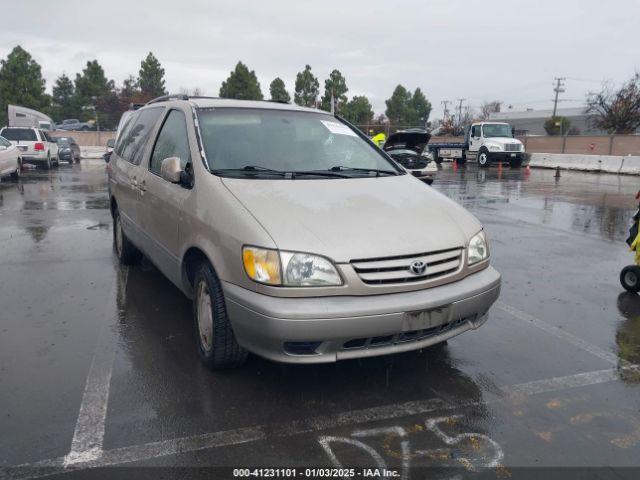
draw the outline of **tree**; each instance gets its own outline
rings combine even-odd
[[[294,97],[294,102],[298,105],[309,107],[315,107],[319,91],[319,83],[317,78],[311,73],[311,67],[307,64],[302,72],[298,72],[296,77]]]
[[[63,74],[57,78],[52,90],[52,113],[53,117],[60,121],[64,119],[78,117],[78,112],[74,101],[75,89],[73,82],[66,74]]]
[[[586,112],[591,115],[593,124],[597,127],[610,133],[627,134],[633,133],[640,125],[640,73],[636,72],[634,76],[619,89],[615,91],[609,85],[605,85],[599,93],[588,93]]]
[[[48,107],[49,98],[45,93],[45,81],[42,76],[41,67],[22,47],[16,46],[9,54],[5,60],[0,61],[0,126],[5,125],[7,120],[6,113],[8,103],[41,110]]]
[[[338,113],[341,111],[341,107],[348,101],[346,94],[349,88],[346,85],[346,80],[339,70],[334,69],[325,81],[324,85],[325,89],[324,94],[321,100],[321,108],[326,111],[331,111],[331,99],[334,98],[335,112]]]
[[[223,82],[219,94],[221,98],[228,98],[250,100],[262,100],[263,97],[258,80],[254,71],[249,71],[248,67],[239,61],[227,80]]]
[[[349,102],[345,104],[342,113],[345,119],[355,125],[364,125],[369,124],[373,121],[374,113],[372,107],[366,96],[354,96]]]
[[[482,120],[488,120],[491,113],[496,113],[500,112],[502,102],[497,100],[487,102],[483,102],[480,108],[480,112],[479,119]]]
[[[407,115],[407,110],[412,97],[411,93],[406,90],[402,85],[398,85],[394,90],[390,99],[386,100],[386,109],[385,113],[392,124],[403,125]]]
[[[407,117],[404,122],[409,125],[418,125],[425,126],[428,120],[432,107],[431,103],[427,99],[418,86],[415,90],[411,98],[407,111]]]
[[[113,80],[108,80],[105,75],[104,71],[96,59],[92,61],[88,61],[81,74],[76,74],[74,104],[78,112],[83,112],[80,117],[85,120],[97,120],[100,124],[100,128],[113,128],[119,120],[117,103],[117,96]],[[114,104],[116,105],[115,111]]]
[[[277,77],[271,83],[269,88],[270,92],[270,99],[276,102],[289,103],[291,99],[289,94],[286,89],[284,81],[281,78]]]
[[[571,123],[569,119],[565,117],[561,116],[552,116],[545,121],[544,126],[545,131],[549,135],[563,135],[569,132]]]
[[[165,71],[158,60],[150,51],[146,58],[141,62],[141,66],[139,72],[138,85],[143,96],[148,100],[167,94],[164,77]]]

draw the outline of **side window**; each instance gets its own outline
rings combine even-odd
[[[478,125],[474,125],[473,127],[472,125],[471,136],[474,137],[479,137],[480,135],[479,127]]]
[[[164,109],[161,107],[142,110],[137,114],[131,116],[118,140],[118,144],[116,147],[116,153],[124,159],[136,165],[140,164],[145,147],[150,134]]]
[[[0,138],[0,146],[10,147],[8,146],[12,145],[8,141],[1,137]]]
[[[170,157],[179,157],[181,161],[181,165],[183,169],[191,161],[189,145],[187,134],[186,117],[182,111],[172,110],[167,117],[159,133],[154,147],[149,166],[150,171],[156,174],[160,175],[161,165],[163,160]]]

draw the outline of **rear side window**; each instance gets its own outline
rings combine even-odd
[[[136,165],[140,164],[146,143],[152,130],[165,108],[161,107],[159,108],[153,108],[142,110],[135,115],[132,115],[125,125],[122,132],[119,136],[118,143],[115,148],[116,154],[126,160]]]
[[[1,135],[8,140],[13,141],[37,141],[37,138],[35,130],[27,128],[9,128],[2,130]]]
[[[157,138],[152,155],[149,168],[153,173],[160,174],[161,165],[163,160],[170,157],[179,157],[181,161],[181,165],[183,169],[191,160],[188,140],[187,135],[186,118],[183,112],[176,110],[172,110],[167,117]]]
[[[11,145],[9,141],[2,137],[0,137],[0,146],[10,147],[9,146]]]

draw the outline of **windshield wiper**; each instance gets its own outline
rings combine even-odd
[[[324,170],[315,170],[311,171],[293,171],[289,172],[294,179],[297,176],[307,176],[307,175],[328,177],[341,178],[349,178],[351,176],[340,173],[336,171]]]
[[[400,173],[394,171],[375,169],[363,168],[359,168],[344,166],[334,166],[329,169],[329,171],[335,172],[350,171],[372,173],[376,173],[376,177],[380,176],[381,174],[386,175],[392,175],[396,176]]]
[[[260,166],[251,165],[247,165],[241,168],[214,169],[211,170],[212,173],[217,174],[233,173],[248,174],[265,174],[283,176],[285,176],[289,173],[282,171],[276,170]]]

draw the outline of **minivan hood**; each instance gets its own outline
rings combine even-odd
[[[470,238],[481,229],[481,224],[469,213],[456,203],[414,178],[405,175],[393,177],[307,180],[259,180],[222,178],[223,183],[267,231],[279,249],[306,252],[323,255],[340,264],[355,259],[408,255],[465,246]]]

